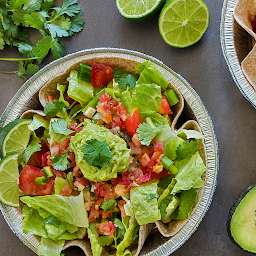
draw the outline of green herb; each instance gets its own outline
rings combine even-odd
[[[181,160],[189,157],[193,155],[197,152],[197,146],[196,148],[197,142],[195,141],[191,141],[185,140],[184,143],[181,143],[176,150],[176,159],[174,160]]]
[[[69,162],[67,158],[68,154],[68,151],[66,151],[62,154],[54,156],[54,158],[52,160],[52,164],[54,169],[64,171],[69,167]]]
[[[101,203],[100,208],[104,210],[106,212],[114,209],[116,201],[117,200],[113,199],[107,200],[105,197]]]
[[[134,240],[138,237],[138,233],[140,228],[140,226],[137,226],[134,231],[132,237],[133,241]]]
[[[101,168],[104,168],[108,166],[112,159],[112,154],[110,150],[109,150],[106,142],[104,141],[99,141],[96,139],[90,139],[92,140],[87,140],[85,144],[82,146],[82,151],[84,154],[84,159],[89,165]]]
[[[47,114],[45,115],[49,117],[53,117],[55,116],[59,113],[64,113],[67,109],[68,108],[64,103],[57,99],[56,99],[52,102],[54,103],[50,102],[46,103],[45,107],[44,108],[44,113]]]
[[[99,238],[99,242],[100,246],[101,246],[103,247],[108,246],[113,243],[113,238],[111,238],[108,236],[100,236]]]
[[[60,134],[66,135],[66,136],[74,132],[75,131],[73,131],[69,129],[68,128],[68,122],[61,118],[57,120],[52,122],[51,125],[54,132]]]
[[[24,152],[23,157],[23,161],[27,164],[30,158],[35,152],[40,151],[41,147],[41,143],[40,139],[36,136],[32,135],[28,145]]]
[[[136,80],[137,80],[139,76],[137,75],[133,75],[126,72],[118,68],[115,68],[115,73],[113,74],[113,78],[114,76],[116,82],[117,82],[120,89],[125,90],[126,90],[128,86],[129,91],[130,90],[134,88],[136,84]]]
[[[54,0],[18,0],[20,1],[9,0],[5,1],[0,1],[0,50],[3,50],[6,45],[9,45],[18,49],[19,53],[26,57],[18,58],[0,58],[0,60],[11,61],[18,61],[18,71],[4,72],[6,71],[0,71],[6,73],[15,73],[21,78],[25,78],[24,75],[29,74],[35,74],[40,68],[34,63],[35,59],[39,65],[47,54],[51,51],[53,60],[65,56],[65,47],[59,38],[72,36],[73,34],[82,30],[84,22],[82,18],[81,18],[84,12],[78,4],[78,0],[63,0],[63,5],[57,8]],[[34,29],[38,30],[42,36],[34,45],[30,40],[30,31],[32,35]],[[30,29],[23,30],[23,28],[28,28]]]
[[[119,229],[122,236],[124,236],[126,230],[124,225],[120,219],[116,218],[115,219],[114,221],[115,227],[116,225]]]
[[[139,124],[137,131],[139,140],[141,140],[141,144],[144,145],[149,146],[151,142],[154,138],[157,135],[162,131],[163,127],[162,125],[155,128],[152,128],[149,124],[144,122],[145,123]]]

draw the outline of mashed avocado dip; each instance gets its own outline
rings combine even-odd
[[[129,164],[130,149],[128,149],[125,141],[104,127],[96,124],[89,120],[85,120],[84,126],[81,131],[71,138],[70,143],[70,151],[74,151],[76,159],[76,163],[85,177],[90,180],[95,182],[106,181],[117,177],[117,173],[125,172],[128,168]],[[94,166],[89,165],[83,158],[84,154],[82,151],[82,146],[87,143],[85,142],[92,139],[96,139],[99,141],[105,141],[109,149],[112,154],[112,159],[108,166],[103,168],[99,168]]]

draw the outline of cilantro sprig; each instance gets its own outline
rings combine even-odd
[[[78,4],[78,0],[63,0],[63,3],[61,7],[56,7],[56,2],[53,0],[32,0],[34,1],[22,0],[17,1],[11,0],[4,1],[0,1],[0,50],[4,49],[6,45],[9,45],[17,48],[20,54],[25,57],[17,58],[0,58],[0,60],[9,61],[18,61],[18,70],[9,72],[1,71],[3,73],[12,73],[16,74],[21,78],[25,78],[24,75],[29,74],[34,74],[40,69],[34,62],[41,63],[47,54],[51,51],[54,60],[59,58],[65,56],[65,47],[60,38],[72,36],[73,34],[82,31],[84,22],[82,16],[84,12]],[[30,33],[35,29],[41,33],[42,37],[34,44],[30,41]],[[31,28],[29,29],[23,30],[23,28]]]
[[[92,140],[88,140],[85,142],[87,143],[82,146],[82,153],[84,153],[84,159],[89,165],[100,168],[104,168],[107,167],[112,160],[112,154],[108,147],[106,142],[104,141],[99,141],[96,139],[90,139]]]
[[[133,75],[126,72],[118,68],[115,68],[115,73],[113,74],[113,78],[114,76],[116,82],[118,83],[118,87],[123,90],[126,90],[128,86],[129,91],[130,90],[134,88],[136,84],[136,80],[138,79],[138,75]]]
[[[63,171],[67,170],[70,164],[67,158],[68,156],[68,151],[66,151],[62,154],[54,156],[54,158],[52,160],[52,164],[54,169]]]

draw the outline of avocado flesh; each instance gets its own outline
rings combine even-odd
[[[255,217],[256,205],[256,188],[254,188],[246,194],[246,195],[241,201],[238,205],[233,214],[230,225],[231,234],[234,239],[238,245],[239,244],[244,250],[251,252],[256,253],[256,221]]]

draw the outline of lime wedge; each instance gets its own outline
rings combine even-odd
[[[182,48],[190,46],[194,44],[200,40],[207,29],[209,24],[209,20],[210,14],[208,8],[202,0],[169,0],[164,6],[160,14],[159,19],[159,30],[162,37],[167,44],[174,47]]]
[[[19,191],[18,180],[19,180],[18,161],[18,153],[11,153],[4,157],[0,162],[0,201],[4,204],[14,207],[19,207],[19,194],[18,196]]]
[[[131,19],[135,21],[145,21],[150,19],[156,16],[160,11],[164,4],[165,4],[166,0],[143,0],[145,1],[139,0],[116,0],[116,5],[119,11],[122,16],[128,19]]]
[[[30,138],[31,132],[28,128],[28,125],[33,121],[29,119],[17,119],[7,124],[3,129],[0,136],[0,144],[2,152],[2,155],[5,156],[9,153],[17,152],[19,156],[20,156],[27,146]]]

